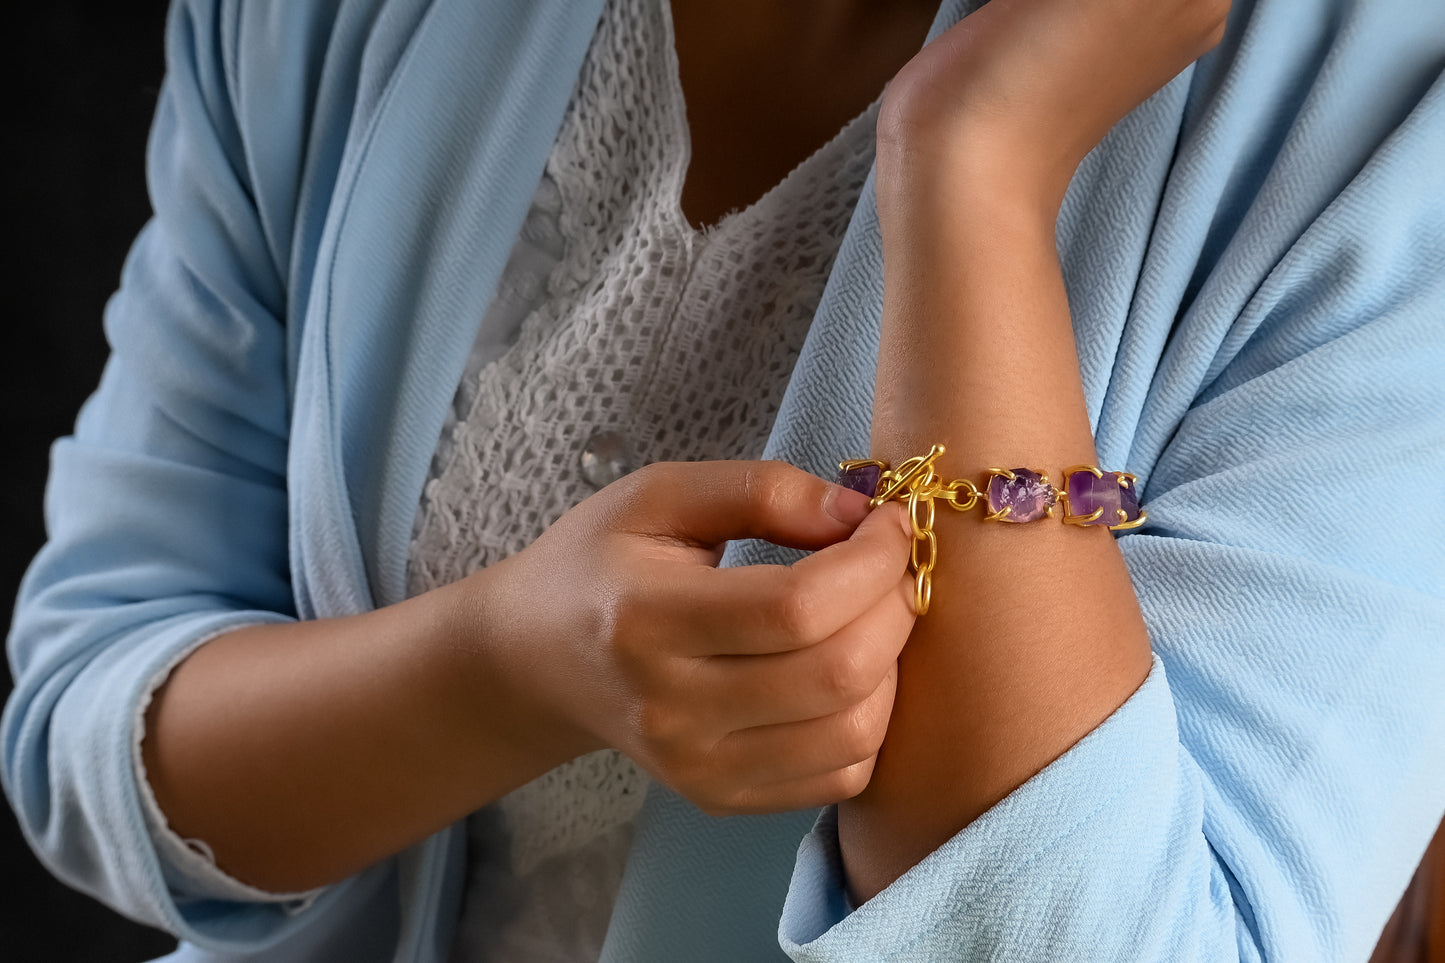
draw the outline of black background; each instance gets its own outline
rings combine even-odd
[[[3,204],[5,309],[0,328],[0,447],[6,464],[0,475],[3,547],[0,551],[0,612],[8,630],[11,601],[26,564],[43,541],[42,496],[50,441],[68,432],[81,402],[96,384],[107,351],[101,330],[102,307],[117,283],[128,244],[150,213],[144,185],[144,144],[163,72],[164,0],[113,2],[49,1],[14,5],[7,15],[4,97]],[[13,963],[83,961],[102,963],[147,960],[171,951],[175,939],[129,922],[55,880],[34,859],[8,806],[0,808],[0,957]]]

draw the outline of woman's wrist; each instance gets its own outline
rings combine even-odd
[[[1004,147],[1002,141],[979,137],[967,143],[952,145],[934,143],[924,147],[880,144],[877,162],[877,196],[886,260],[908,259],[916,253],[950,251],[960,246],[982,248],[982,253],[1013,245],[1033,245],[1054,252],[1054,226],[1068,181],[1016,159],[1017,150]],[[937,237],[940,243],[922,243],[925,237]]]
[[[246,627],[209,641],[178,666],[156,694],[147,716],[142,750],[147,778],[170,825],[181,837],[205,840],[228,875],[274,893],[302,891],[336,881],[417,841],[570,758],[571,746],[509,676],[505,636],[489,627],[488,580],[476,577],[357,616]]]
[[[454,715],[446,729],[464,741],[473,739],[495,757],[500,736],[513,758],[509,767],[531,778],[587,752],[606,747],[566,714],[566,687],[576,681],[555,678],[555,666],[540,657],[539,640],[525,637],[525,621],[517,606],[526,607],[534,601],[516,596],[516,587],[508,582],[505,562],[477,572],[429,594],[438,627],[427,635],[429,669],[425,684],[438,704],[450,706]],[[484,788],[482,803],[496,797],[495,787]]]
[[[895,126],[880,138],[877,193],[883,241],[885,292],[872,436],[872,455],[896,462],[940,442],[949,447],[939,469],[949,478],[997,466],[1059,469],[1096,460],[1055,238],[1056,214],[1073,171],[1071,156],[1045,153],[1046,138],[943,98],[933,99],[935,125]],[[1075,743],[1126,699],[1148,670],[1148,641],[1118,548],[1107,534],[1067,526],[1000,525],[946,511],[938,517],[937,568],[932,574],[932,609],[916,625],[899,663],[898,691],[888,733],[868,790],[839,806],[840,842],[852,894],[862,901],[872,896]],[[1060,582],[1074,587],[1079,597],[1058,595]]]
[[[985,4],[925,46],[892,80],[877,121],[880,206],[894,187],[910,192],[919,185],[927,186],[944,169],[950,182],[1004,194],[1054,215],[1080,162],[1126,114],[1221,40],[1230,5],[1228,0],[1125,0],[1087,6],[1062,0],[1036,0],[1030,3]]]

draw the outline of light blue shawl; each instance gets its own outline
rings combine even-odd
[[[1225,44],[1130,115],[1082,165],[1057,228],[1100,463],[1138,473],[1151,523],[1121,539],[1158,658],[1144,688],[1093,734],[856,913],[844,906],[829,813],[714,821],[662,789],[649,795],[604,955],[609,961],[684,960],[844,960],[1363,960],[1445,808],[1445,523],[1439,508],[1445,453],[1445,9],[1433,0],[1237,0]],[[149,679],[200,640],[241,623],[353,613],[401,599],[411,522],[447,404],[553,140],[601,0],[358,0],[345,4],[186,0],[175,7],[149,169],[156,216],[138,240],[105,321],[115,353],[73,436],[56,444],[47,508],[50,539],[23,584],[9,649],[17,687],[4,713],[4,785],[30,841],[56,874],[131,915],[181,934],[183,960],[443,960],[461,887],[461,832],[455,828],[325,893],[306,911],[212,900],[159,858],[144,827],[132,765],[137,713]],[[768,454],[825,474],[839,457],[866,451],[882,289],[878,227],[870,187],[858,206],[769,443]],[[771,559],[769,546],[731,545],[728,564]],[[969,4],[947,2],[937,27],[956,21]]]

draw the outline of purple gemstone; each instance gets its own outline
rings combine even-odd
[[[1126,487],[1120,484],[1120,472],[1104,472],[1100,478],[1086,471],[1078,471],[1069,476],[1067,487],[1070,515],[1075,516],[1086,516],[1102,508],[1100,516],[1093,521],[1082,524],[1106,526],[1121,524],[1118,512],[1122,509],[1125,513],[1125,520],[1132,521],[1139,517],[1139,508],[1137,494],[1131,481]]]
[[[1009,508],[1009,514],[998,520],[1021,523],[1034,521],[1045,516],[1056,499],[1056,493],[1052,487],[1044,483],[1040,474],[1026,469],[1012,469],[1013,478],[995,474],[991,477],[987,492],[989,514],[996,514],[1005,508]]]
[[[837,483],[844,487],[861,493],[870,498],[876,495],[882,469],[875,465],[863,465],[840,471],[837,477]]]

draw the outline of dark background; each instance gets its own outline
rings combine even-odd
[[[102,307],[117,283],[128,244],[149,215],[143,168],[145,139],[163,72],[164,0],[91,1],[49,0],[17,5],[6,16],[4,148],[0,155],[4,231],[10,239],[1,258],[7,302],[0,330],[0,444],[7,465],[1,474],[0,615],[8,631],[11,601],[26,564],[43,541],[42,496],[50,441],[68,432],[81,402],[96,383],[107,352],[100,325]],[[137,926],[59,883],[43,869],[23,841],[11,810],[0,806],[0,957],[15,963],[82,961],[104,963],[147,960],[171,951],[176,941],[160,932]],[[8,671],[0,679],[5,694],[11,685]]]
[[[150,213],[144,185],[144,144],[163,72],[164,0],[130,0],[105,3],[51,0],[43,4],[20,5],[9,16],[9,48],[2,67],[7,95],[0,219],[11,240],[0,260],[10,303],[0,330],[0,441],[7,463],[0,475],[0,597],[0,616],[8,633],[10,603],[26,565],[43,542],[42,497],[50,441],[68,432],[78,408],[97,381],[107,350],[100,327],[103,305],[116,286],[128,244]],[[162,933],[133,924],[53,879],[30,852],[7,805],[0,808],[0,956],[16,963],[132,963],[169,953],[176,941]],[[1401,918],[1391,928],[1399,939],[1376,960],[1429,960],[1423,924]],[[1442,870],[1431,894],[1419,897],[1424,917],[1435,911],[1436,943],[1445,943],[1445,874]],[[11,687],[8,672],[0,677],[3,694]]]

